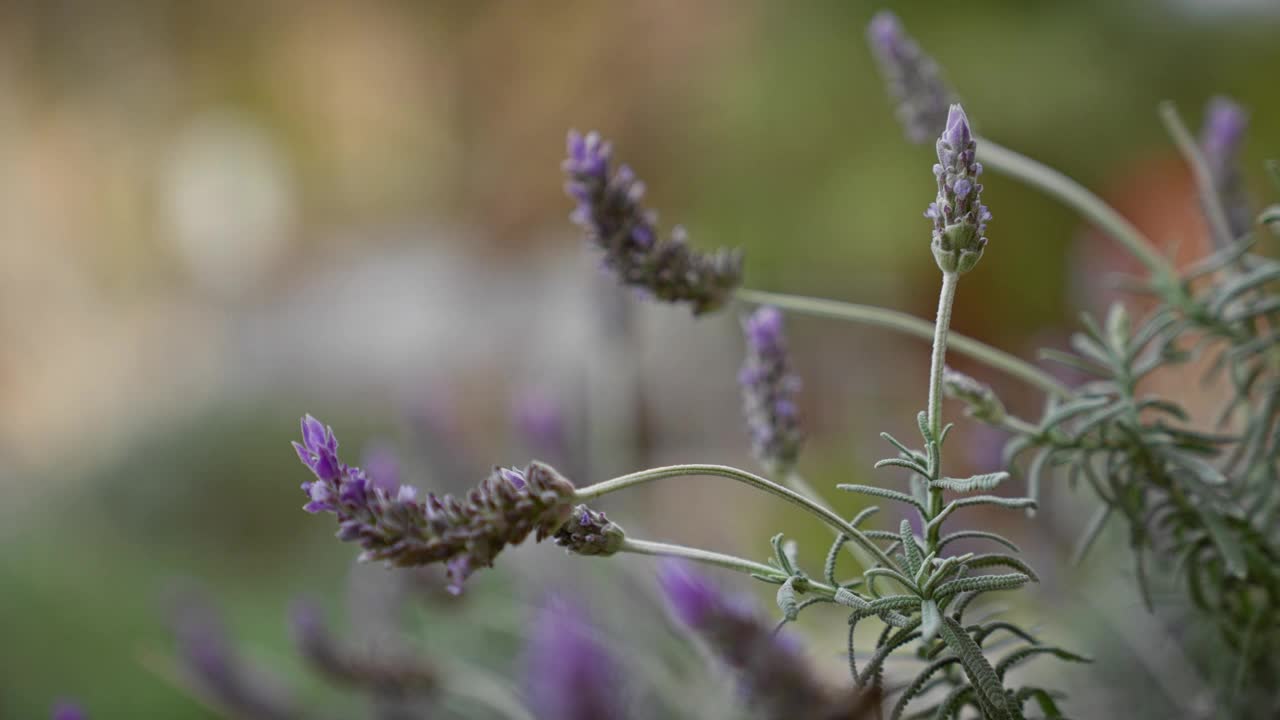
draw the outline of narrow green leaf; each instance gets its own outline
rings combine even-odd
[[[794,621],[798,616],[799,611],[798,602],[794,585],[795,578],[791,577],[779,587],[776,596],[777,605],[782,612],[784,617],[788,621]]]
[[[1008,670],[1032,658],[1042,655],[1052,655],[1067,662],[1091,663],[1092,659],[1055,646],[1038,645],[1031,647],[1026,647],[1015,651],[998,662],[995,668],[998,677],[1002,680]]]
[[[926,512],[924,508],[917,500],[906,494],[896,491],[878,487],[855,484],[838,484],[837,488],[845,491],[874,496],[897,501],[905,503],[917,508],[922,512]]]
[[[941,616],[937,604],[932,600],[924,600],[921,605],[921,642],[926,644],[930,642],[937,633],[941,623]]]
[[[979,696],[984,707],[990,709],[991,720],[1021,720],[1021,714],[1006,694],[1000,678],[987,660],[974,640],[952,619],[944,617],[939,629],[942,639],[953,652],[958,656],[973,687]]]
[[[1009,477],[1009,472],[997,472],[975,475],[965,478],[943,478],[930,482],[931,488],[957,492],[971,492],[981,490],[990,490],[995,488],[1003,481]]]
[[[1213,508],[1200,505],[1197,510],[1204,523],[1206,529],[1214,544],[1221,552],[1228,574],[1243,580],[1247,575],[1247,568],[1243,551],[1221,515]]]
[[[904,518],[900,524],[899,532],[904,551],[907,564],[906,569],[913,575],[917,575],[923,565],[923,561],[920,550],[917,544],[909,521]]]

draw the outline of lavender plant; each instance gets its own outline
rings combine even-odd
[[[977,135],[939,69],[890,13],[873,19],[868,35],[910,140],[936,139],[936,197],[923,214],[932,223],[930,249],[942,278],[934,323],[891,310],[742,288],[742,255],[735,250],[697,251],[679,229],[660,241],[654,213],[642,205],[644,186],[625,164],[614,169],[612,146],[596,134],[569,133],[566,190],[578,205],[572,215],[611,276],[655,300],[688,305],[699,316],[739,303],[756,308],[742,319],[748,351],[739,375],[747,426],[755,456],[770,478],[722,464],[688,464],[646,469],[581,487],[537,460],[520,470],[499,467],[462,498],[380,487],[363,470],[340,461],[333,431],[307,415],[297,453],[316,478],[304,484],[308,512],[336,515],[339,539],[360,543],[363,558],[400,566],[445,563],[455,590],[476,570],[493,565],[505,546],[550,538],[577,556],[651,555],[731,569],[775,586],[782,625],[819,603],[847,609],[850,685],[841,690],[821,684],[791,645],[684,565],[664,565],[661,581],[677,621],[738,677],[749,707],[762,718],[857,718],[889,710],[890,717],[982,718],[1063,717],[1056,689],[1019,682],[1015,669],[1040,655],[1081,663],[1085,656],[1043,641],[1011,619],[975,610],[988,593],[1015,590],[1038,579],[1012,542],[986,528],[955,529],[960,510],[983,506],[1034,511],[1043,479],[1060,473],[1074,486],[1083,477],[1100,504],[1080,546],[1081,555],[1114,515],[1124,519],[1144,587],[1151,559],[1182,578],[1189,601],[1218,632],[1230,659],[1218,706],[1236,717],[1272,717],[1280,702],[1279,671],[1269,650],[1280,638],[1280,492],[1276,492],[1280,437],[1280,305],[1273,291],[1280,264],[1252,251],[1261,233],[1248,217],[1235,158],[1245,123],[1242,110],[1216,100],[1199,145],[1169,106],[1161,114],[1196,178],[1216,250],[1190,267],[1178,269],[1131,223],[1071,178]],[[1156,309],[1136,324],[1119,305],[1100,323],[1087,315],[1069,353],[1044,353],[1092,378],[1071,388],[1029,362],[949,330],[959,282],[984,256],[991,213],[984,203],[981,179],[987,168],[1021,179],[1071,205],[1135,255],[1148,276],[1130,285],[1155,299]],[[781,315],[788,310],[887,327],[931,341],[927,397],[918,418],[919,442],[882,435],[895,451],[875,467],[907,472],[905,488],[844,484],[837,489],[896,503],[908,513],[888,530],[863,528],[878,506],[847,519],[831,509],[797,470],[803,441],[797,406],[799,383],[788,359]],[[589,504],[599,498],[664,478],[710,476],[732,480],[799,508],[835,535],[817,571],[781,533],[765,562],[698,548],[635,538]],[[974,420],[1011,432],[1004,467],[964,478],[948,474],[942,458],[951,426],[943,417],[943,395],[961,400]],[[1209,379],[1219,378],[1228,392],[1214,429],[1207,429],[1176,399],[1145,394],[1139,385],[1150,374],[1213,354]],[[1046,410],[1035,423],[1010,413],[990,386],[946,367],[949,349],[1043,391]],[[886,682],[887,660],[896,653],[919,660],[915,675]],[[856,630],[872,618],[883,626],[869,654],[856,650]],[[1028,480],[1026,496],[995,494],[1015,472]],[[846,549],[860,562],[861,574],[844,579],[838,569]],[[992,552],[955,552],[960,540],[991,543]],[[1280,208],[1262,213],[1260,226],[1280,228]],[[618,699],[582,694],[583,703],[604,707]]]

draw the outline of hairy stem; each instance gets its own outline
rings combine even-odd
[[[634,486],[664,478],[698,476],[717,476],[732,479],[780,498],[810,513],[863,547],[876,561],[887,567],[896,567],[881,548],[863,533],[830,509],[818,502],[772,481],[749,472],[729,466],[708,464],[686,464],[649,469],[611,479],[577,490],[576,498],[585,501]]]
[[[1168,289],[1176,286],[1177,277],[1172,265],[1137,228],[1112,207],[1082,185],[1059,171],[980,136],[977,141],[979,159],[985,167],[1018,179],[1055,197],[1076,210],[1121,244],[1148,269],[1159,287]]]
[[[941,440],[942,418],[941,410],[942,400],[942,382],[951,316],[960,274],[953,272],[944,272],[935,325],[931,358],[927,416],[927,423],[932,443]],[[929,521],[942,511],[944,498],[942,489],[930,486],[929,491]],[[930,525],[926,540],[928,553],[935,552],[940,538],[941,526]],[[930,482],[939,478],[940,468],[933,467]]]
[[[900,311],[840,301],[739,288],[735,295],[738,299],[747,303],[771,305],[787,311],[862,323],[891,329],[926,340],[933,339],[935,327],[932,323]],[[1050,394],[1066,400],[1072,396],[1071,390],[1047,373],[1034,365],[1008,353],[966,336],[953,334],[949,342],[952,349],[988,366],[1002,371]]]
[[[959,276],[956,272],[943,273],[943,281],[941,289],[934,332],[931,359],[928,404],[928,423],[932,436],[936,439],[940,437],[942,424],[941,415],[942,394],[941,387],[952,312]]]
[[[627,538],[619,548],[618,552],[685,559],[749,574],[759,575],[785,581],[787,575],[776,567],[734,556],[681,545]],[[838,591],[835,587],[807,578],[803,587],[804,592],[831,598]]]

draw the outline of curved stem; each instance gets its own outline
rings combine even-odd
[[[762,575],[782,580],[786,579],[785,573],[774,567],[735,556],[681,545],[627,538],[618,549],[618,552],[685,559],[750,574]],[[807,578],[804,591],[827,597],[833,597],[837,591],[835,587]]]
[[[1170,135],[1190,166],[1200,194],[1202,206],[1216,246],[1220,248],[1228,246],[1235,240],[1211,172],[1197,143],[1181,119],[1174,105],[1166,101],[1159,106],[1159,113]]]
[[[1120,243],[1150,271],[1159,285],[1172,288],[1176,286],[1176,275],[1172,265],[1137,228],[1113,208],[1078,182],[1057,170],[998,144],[985,137],[977,137],[978,158],[985,167],[1018,179],[1057,198],[1083,215]]]
[[[637,485],[665,478],[703,475],[725,477],[742,483],[780,498],[810,513],[866,549],[876,561],[888,567],[895,567],[893,563],[879,546],[863,533],[830,509],[816,501],[772,481],[749,472],[729,466],[709,464],[686,464],[649,469],[611,479],[580,489],[575,493],[578,500],[586,501]]]
[[[888,328],[926,340],[932,340],[935,329],[934,324],[900,311],[840,301],[745,289],[740,289],[735,293],[738,299],[749,303],[774,306],[788,311],[861,323]],[[1044,371],[1013,355],[966,336],[952,333],[949,346],[956,351],[993,368],[1003,371],[1063,400],[1072,397],[1071,390]]]

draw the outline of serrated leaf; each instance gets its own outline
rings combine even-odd
[[[890,715],[890,720],[901,720],[907,706],[916,695],[922,693],[931,677],[940,670],[952,664],[960,662],[958,657],[949,657],[933,662],[921,671],[903,691]]]
[[[1006,694],[1000,679],[975,642],[954,620],[944,617],[939,629],[942,639],[958,657],[973,687],[982,701],[984,708],[989,708],[993,720],[1021,720],[1021,714]]]
[[[787,579],[779,588],[776,595],[777,605],[782,612],[784,617],[787,621],[794,621],[798,616],[799,610],[797,597],[794,585],[795,577]]]
[[[1021,648],[1000,660],[994,668],[999,678],[1003,679],[1009,669],[1031,658],[1042,655],[1052,655],[1068,662],[1091,663],[1092,659],[1055,646],[1036,645],[1038,646]]]
[[[900,524],[899,533],[905,555],[907,566],[907,570],[914,575],[918,574],[923,564],[923,560],[920,549],[917,544],[908,519],[903,519]]]
[[[925,466],[905,458],[885,458],[878,461],[873,465],[874,469],[880,469],[887,466],[894,466],[904,468],[923,476],[928,476],[928,470]]]
[[[975,475],[964,478],[943,478],[930,482],[931,488],[957,492],[967,492],[991,490],[998,486],[1001,482],[1009,477],[1009,472],[998,472]]]
[[[1023,573],[1014,573],[994,575],[986,575],[961,578],[945,582],[938,586],[933,594],[936,598],[941,599],[960,592],[988,592],[1015,589],[1030,581],[1031,577]]]
[[[1019,547],[1016,544],[997,534],[985,531],[971,530],[959,531],[944,536],[939,540],[938,547],[939,551],[951,542],[963,539],[988,539],[1003,545],[1011,550],[1015,552],[1021,552]]]
[[[926,512],[924,508],[915,498],[900,492],[879,487],[854,484],[838,484],[837,489],[861,494],[874,496],[897,501],[905,503],[917,508],[922,512]]]
[[[921,643],[929,643],[937,633],[941,623],[941,614],[935,601],[931,600],[924,600],[921,605]]]

